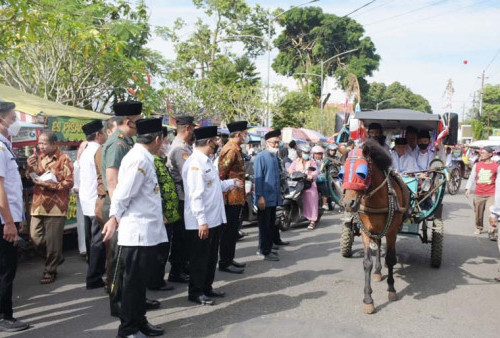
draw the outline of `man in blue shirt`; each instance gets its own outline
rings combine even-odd
[[[273,244],[273,230],[275,226],[276,211],[276,207],[282,205],[282,201],[280,183],[280,170],[277,155],[279,148],[281,134],[280,130],[269,131],[264,137],[266,142],[266,149],[257,155],[254,161],[255,193],[255,197],[258,208],[258,217],[260,244],[260,248],[265,260],[274,261],[279,261],[279,256],[271,251]]]
[[[16,136],[20,128],[19,121],[17,121],[16,114],[14,110],[16,104],[8,102],[0,102],[0,332],[14,332],[27,329],[29,325],[13,318],[12,297],[13,281],[15,277],[17,265],[17,246],[15,245],[17,241],[19,224],[22,220],[23,207],[22,192],[22,184],[11,142],[6,137]]]

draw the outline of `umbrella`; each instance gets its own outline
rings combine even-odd
[[[327,138],[323,135],[320,133],[316,131],[304,128],[300,128],[300,130],[304,132],[304,133],[307,137],[307,139],[311,141],[316,143],[319,142],[323,142],[327,140]]]
[[[248,131],[250,133],[257,134],[261,136],[263,136],[267,133],[273,129],[267,127],[261,126],[254,126],[256,127],[249,128]]]
[[[298,139],[306,141],[310,141],[309,137],[304,133],[304,131],[298,128],[285,127],[287,128],[283,128],[282,133],[290,135],[291,139]],[[291,136],[289,133],[291,130]]]

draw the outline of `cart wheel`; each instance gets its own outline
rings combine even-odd
[[[459,191],[461,183],[461,176],[459,167],[453,167],[450,172],[450,179],[447,183],[447,189],[450,195],[454,195]]]
[[[352,256],[352,247],[354,239],[353,226],[353,225],[344,224],[342,229],[341,240],[341,252],[342,256],[348,258]]]
[[[432,235],[431,250],[431,266],[435,268],[439,268],[441,264],[442,258],[443,242],[444,232],[443,223],[440,219],[435,219],[433,223]]]

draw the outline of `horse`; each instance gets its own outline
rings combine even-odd
[[[410,202],[410,191],[398,176],[391,171],[392,158],[388,151],[381,146],[376,141],[369,139],[359,148],[352,150],[349,154],[343,168],[344,207],[346,212],[351,213],[354,222],[360,226],[364,252],[363,264],[365,273],[365,283],[363,304],[363,312],[370,315],[376,311],[372,297],[371,274],[373,266],[370,242],[373,241],[378,247],[375,266],[374,281],[382,281],[381,264],[381,239],[385,236],[387,247],[385,261],[388,268],[388,301],[396,301],[398,297],[394,285],[393,268],[397,261],[395,247],[397,234],[400,230]]]

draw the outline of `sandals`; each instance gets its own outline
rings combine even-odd
[[[314,222],[310,222],[310,223],[307,229],[310,230],[314,230],[316,226],[316,223]]]
[[[48,274],[44,274],[41,280],[40,281],[41,284],[49,284],[53,283],[56,279],[56,275]]]

